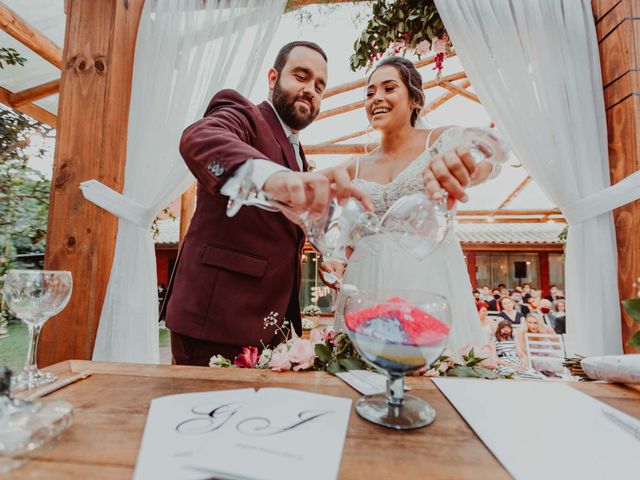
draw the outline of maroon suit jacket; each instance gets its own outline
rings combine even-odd
[[[222,90],[212,98],[203,118],[185,130],[180,143],[180,151],[187,165],[198,181],[197,206],[185,239],[176,268],[174,282],[167,308],[166,324],[172,331],[198,339],[238,346],[260,346],[260,340],[266,345],[276,340],[276,326],[266,325],[268,317],[276,315],[281,327],[285,316],[300,334],[301,328],[299,300],[300,262],[304,237],[301,230],[279,213],[268,212],[255,207],[245,206],[232,218],[226,217],[227,198],[218,191],[242,163],[251,158],[265,158],[299,172],[293,150],[272,107],[266,101],[257,106],[233,90]]]

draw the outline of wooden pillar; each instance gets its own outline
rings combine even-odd
[[[115,217],[84,199],[79,188],[80,182],[95,178],[121,193],[123,187],[129,106],[136,35],[144,0],[66,0],[67,19],[58,115],[58,129],[52,180],[45,268],[72,271],[74,290],[67,308],[45,325],[39,348],[39,362],[43,366],[67,359],[90,359],[111,269],[118,223]]]
[[[604,90],[607,124],[611,182],[615,184],[640,168],[640,2],[636,0],[593,0],[592,4],[596,23]],[[634,294],[632,287],[633,282],[640,274],[640,200],[614,210],[618,256],[618,280],[621,299],[631,298]],[[623,311],[622,324],[622,333],[625,352],[633,351],[625,343],[639,327]]]
[[[476,251],[467,251],[464,252],[466,259],[466,264],[469,276],[473,290],[477,288],[477,270]]]
[[[548,252],[544,251],[545,252],[538,252],[539,265],[540,285],[541,291],[543,297],[549,294],[550,284],[550,273],[549,256]]]

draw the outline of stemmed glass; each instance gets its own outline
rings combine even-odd
[[[437,248],[444,239],[451,228],[456,211],[447,209],[447,194],[443,190],[441,200],[432,200],[424,191],[404,196],[397,200],[384,215],[380,223],[383,231],[410,254],[419,260],[424,259]],[[454,128],[448,135],[444,149],[448,150],[455,147],[467,147],[476,163],[486,160],[495,165],[501,165],[508,160],[509,148],[499,137],[494,130],[481,128]]]
[[[229,217],[235,216],[242,206],[255,206],[268,211],[280,211],[296,221],[303,229],[310,244],[326,258],[343,262],[347,261],[345,249],[348,245],[354,243],[362,236],[379,231],[379,218],[373,213],[367,212],[357,200],[350,198],[342,205],[338,204],[336,198],[332,198],[325,212],[319,215],[312,215],[307,211],[298,211],[288,204],[280,201],[256,186],[252,180],[252,167],[249,163],[246,168],[230,179],[227,213]]]
[[[442,296],[425,291],[393,290],[370,290],[351,292],[342,306],[345,330],[364,360],[387,374],[387,391],[383,394],[365,395],[356,402],[356,410],[359,415],[369,421],[386,427],[399,430],[420,428],[433,423],[437,413],[428,403],[417,397],[404,394],[404,375],[419,370],[439,358],[447,343],[451,324],[450,308],[447,300]]]
[[[23,270],[9,270],[6,275],[3,291],[3,297],[8,309],[28,326],[30,339],[27,357],[23,371],[16,377],[12,379],[12,390],[16,391],[38,387],[55,381],[57,377],[51,373],[38,370],[36,359],[38,342],[41,329],[45,322],[51,317],[57,314],[66,307],[72,292],[72,277],[69,271]]]

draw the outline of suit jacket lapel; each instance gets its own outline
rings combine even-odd
[[[287,138],[278,118],[269,103],[265,101],[261,103],[258,107],[266,121],[269,125],[275,137],[283,151],[288,167],[294,171],[301,171],[297,163],[293,149]]]

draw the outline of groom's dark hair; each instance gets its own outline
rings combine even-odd
[[[378,69],[384,66],[391,66],[397,70],[401,79],[408,91],[409,97],[414,106],[411,113],[410,122],[414,127],[421,110],[423,110],[425,98],[422,88],[422,77],[412,62],[402,57],[396,56],[386,58],[380,62],[369,76],[369,80],[374,72]]]
[[[328,61],[326,54],[322,48],[314,42],[302,41],[294,41],[284,45],[278,53],[274,62],[273,68],[280,74],[286,63],[288,59],[289,54],[294,48],[299,47],[305,47],[314,50],[320,54],[324,58],[325,62]]]

